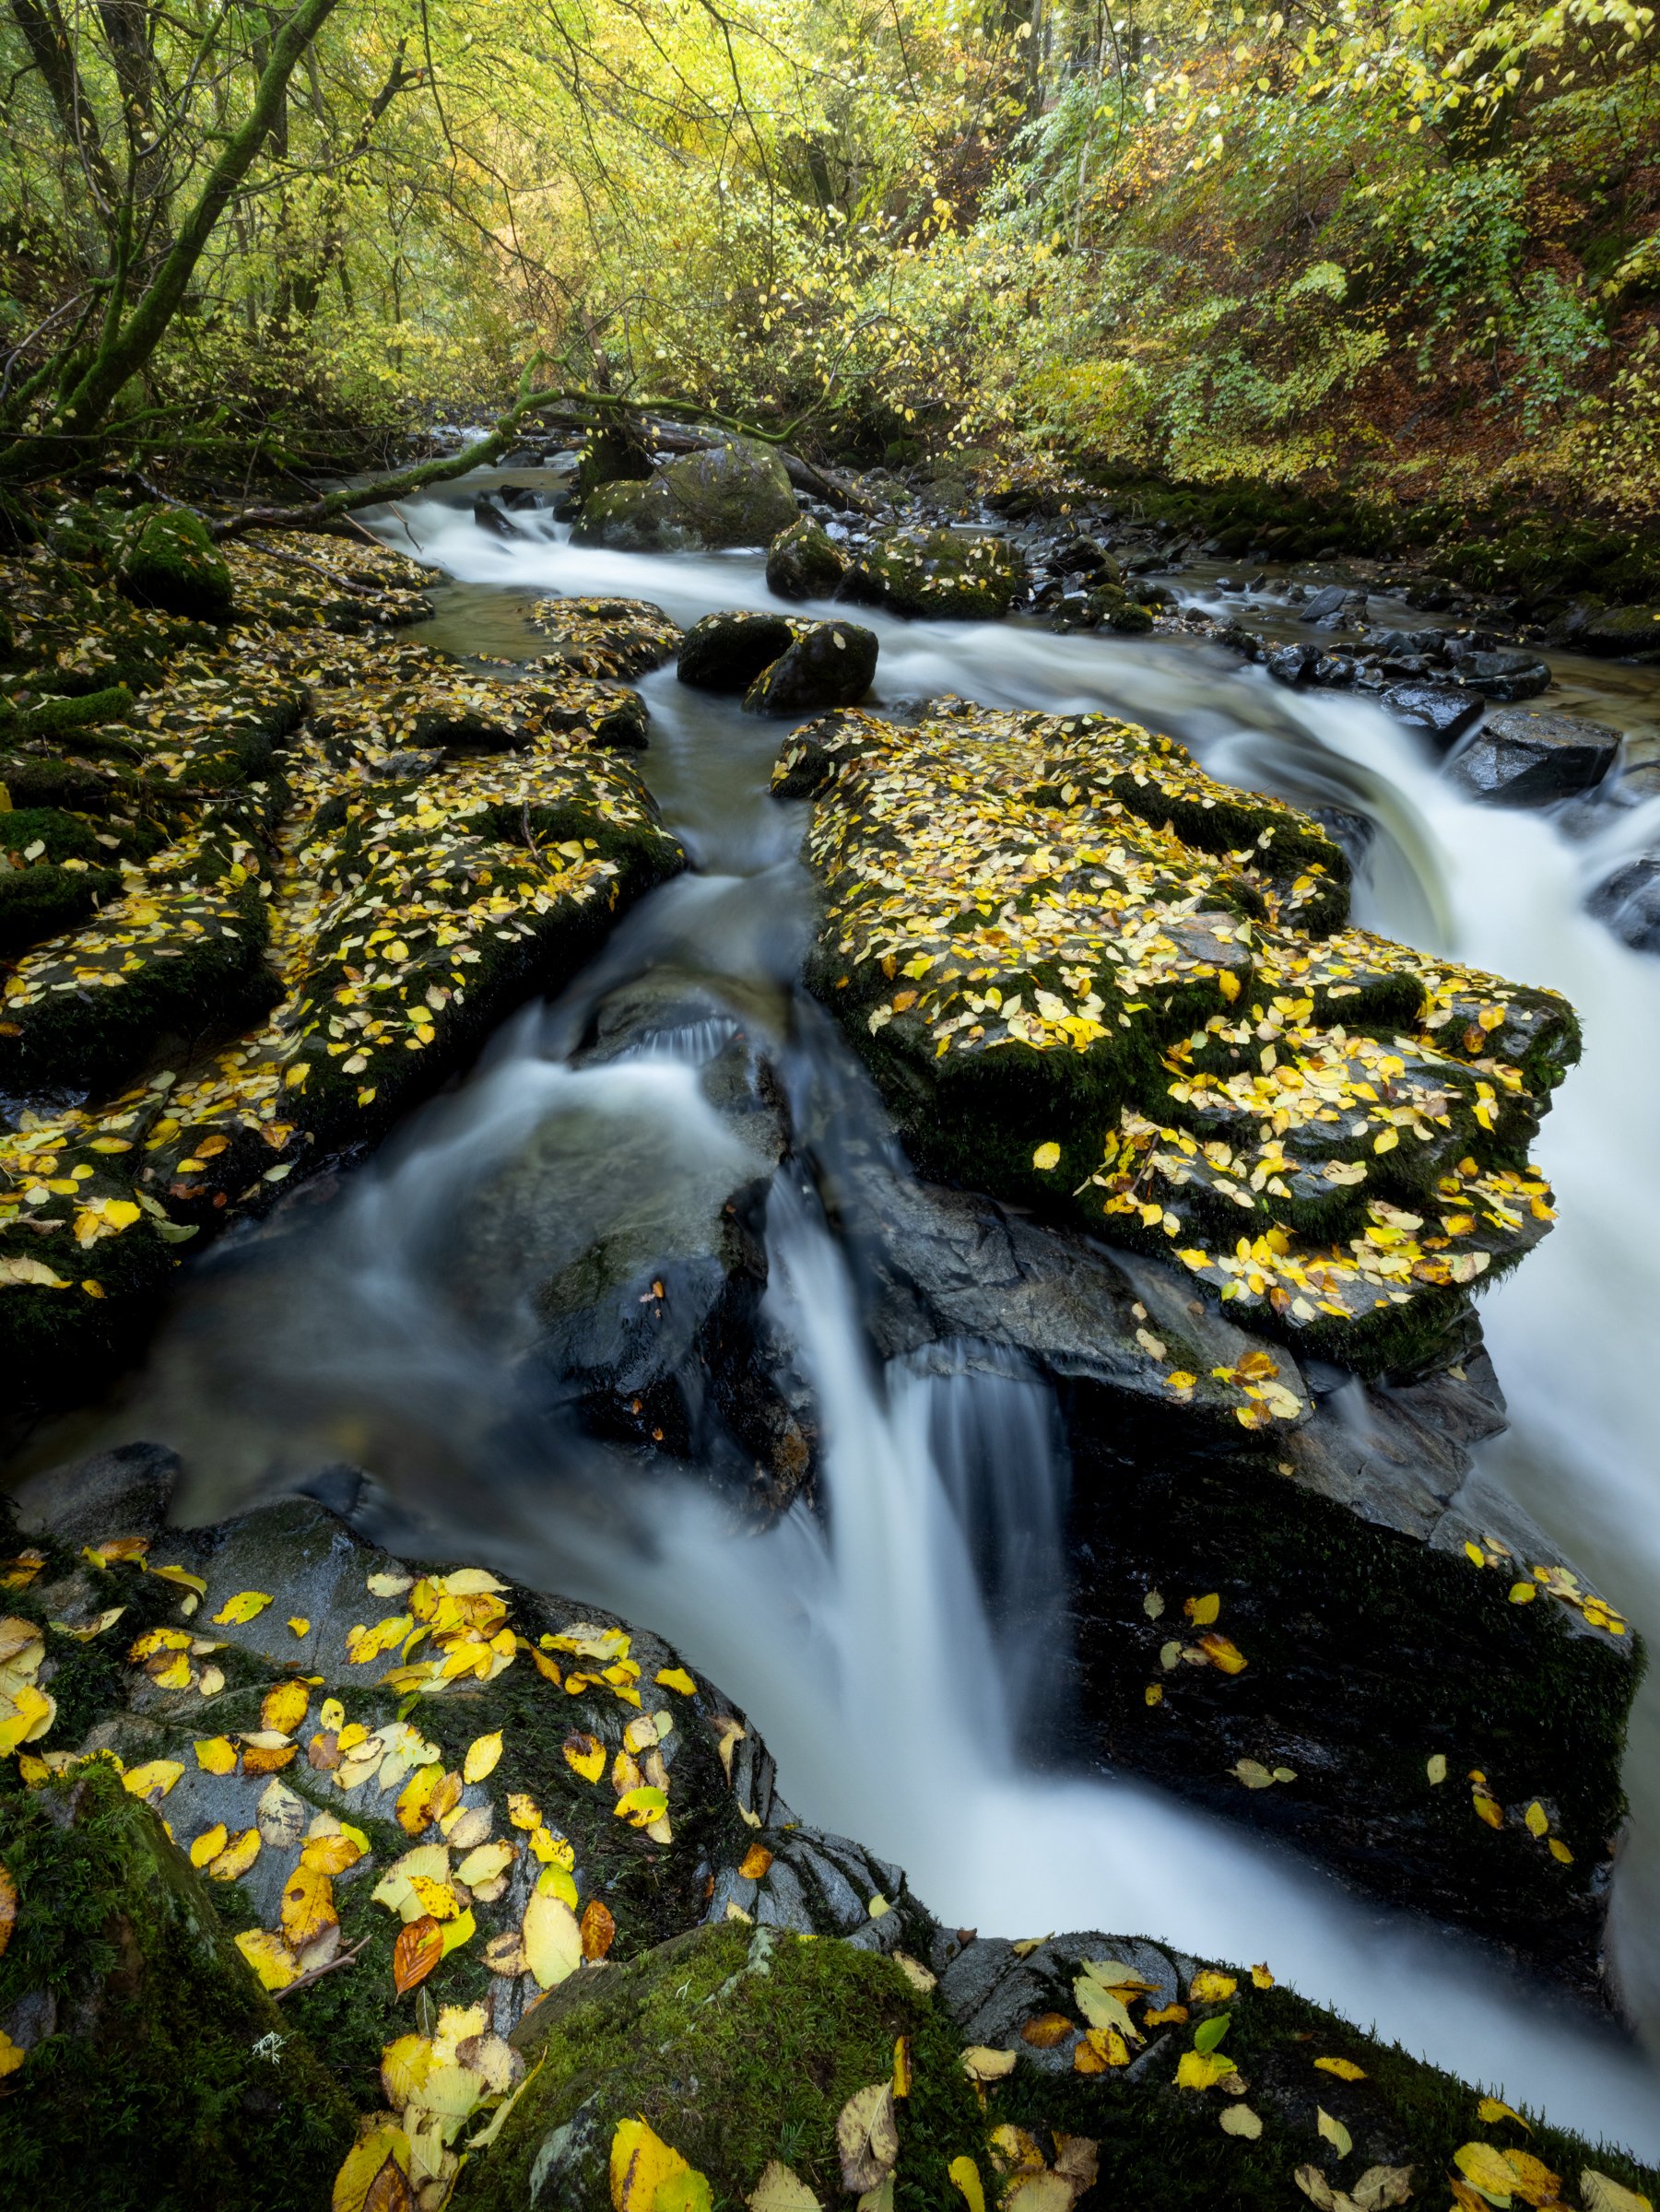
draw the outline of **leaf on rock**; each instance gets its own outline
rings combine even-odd
[[[1352,2149],[1352,2137],[1343,2123],[1321,2108],[1317,2108],[1316,2123],[1319,2135],[1333,2145],[1339,2159],[1347,2157]]]
[[[614,2130],[609,2157],[609,2182],[613,2212],[654,2212],[659,2189],[676,2176],[692,2171],[687,2160],[658,2136],[642,2117],[619,2121]]]
[[[1386,2208],[1406,2203],[1412,2194],[1412,2167],[1389,2167],[1380,2164],[1367,2169],[1354,2184],[1349,2194],[1359,2212],[1386,2212]]]
[[[502,1754],[502,1735],[500,1730],[477,1737],[469,1746],[465,1756],[462,1771],[464,1782],[470,1784],[481,1782],[494,1771]]]
[[[583,1940],[580,1926],[569,1905],[560,1899],[538,1890],[530,1897],[524,1911],[521,1936],[528,1968],[544,1990],[565,1981],[583,1960]]]
[[[1490,2125],[1503,2119],[1513,2120],[1532,2133],[1531,2124],[1522,2113],[1498,2098],[1488,2096],[1478,2101],[1478,2113],[1483,2122]]]
[[[182,1762],[159,1758],[127,1770],[122,1777],[124,1788],[130,1794],[155,1805],[171,1791],[183,1772]]]
[[[583,1958],[589,1962],[606,1957],[615,1938],[616,1925],[612,1912],[600,1900],[592,1899],[582,1915],[580,1929]]]
[[[288,1680],[274,1686],[262,1700],[260,1718],[262,1730],[291,1736],[303,1723],[310,1703],[310,1692],[306,1684],[297,1680]]]
[[[1351,2060],[1335,2056],[1321,2056],[1313,2060],[1314,2068],[1324,2071],[1345,2081],[1354,2081],[1367,2078],[1366,2070]]]
[[[222,1852],[228,1840],[228,1829],[222,1821],[203,1831],[191,1844],[188,1854],[193,1867],[200,1869],[206,1866]]]
[[[974,2160],[963,2154],[951,2160],[948,2170],[948,2178],[964,2199],[970,2212],[985,2212],[983,2184]]]
[[[207,1871],[210,1878],[226,1881],[237,1879],[250,1868],[259,1854],[262,1840],[257,1827],[251,1827],[236,1836],[209,1865]]]
[[[588,1733],[573,1730],[567,1734],[562,1747],[564,1759],[571,1770],[586,1782],[594,1783],[599,1781],[606,1768],[606,1757],[605,1748],[598,1738]]]
[[[271,1594],[248,1590],[232,1596],[213,1618],[215,1625],[244,1625],[253,1619],[275,1601]]]
[[[1223,2111],[1219,2117],[1219,2125],[1222,2131],[1233,2136],[1252,2140],[1259,2138],[1263,2132],[1263,2124],[1259,2116],[1246,2105],[1235,2104]]]
[[[299,1952],[319,1938],[337,1919],[330,1877],[302,1861],[285,1881],[281,1898],[281,1923],[284,1936],[292,1949]]]
[[[663,1819],[667,1808],[667,1793],[662,1789],[648,1784],[624,1791],[614,1807],[615,1817],[624,1819],[635,1829],[649,1829]]]
[[[1237,1977],[1214,1969],[1202,1969],[1193,1975],[1189,1992],[1190,2000],[1195,2003],[1205,2004],[1226,2002],[1235,1995],[1238,1987]]]
[[[371,2125],[347,2155],[335,2180],[330,2212],[410,2212],[416,2202],[410,2182],[410,2147],[408,2136],[402,2128]]]
[[[264,1842],[275,1848],[286,1848],[300,1842],[305,1833],[308,1809],[302,1800],[280,1780],[272,1778],[258,1800],[257,1818],[260,1835]]]
[[[1584,2169],[1580,2175],[1580,2191],[1584,2202],[1584,2212],[1654,2212],[1649,2197],[1632,2191],[1595,2170]]]
[[[443,1957],[442,1933],[438,1923],[425,1914],[402,1927],[394,1944],[393,1965],[394,1986],[399,1996],[406,1994],[428,1977]]]
[[[1063,2014],[1052,2011],[1032,2018],[1023,2024],[1020,2030],[1022,2040],[1036,2049],[1052,2049],[1076,2032],[1075,2024]]]
[[[670,1688],[682,1695],[689,1696],[695,1694],[697,1686],[692,1677],[683,1668],[677,1667],[660,1669],[653,1678],[656,1684]]]
[[[855,2194],[877,2188],[891,2171],[898,2159],[899,2142],[891,2081],[884,2081],[855,2091],[844,2103],[836,2124],[836,2140],[843,2187]]]
[[[280,1937],[267,1931],[255,1929],[241,1931],[235,1937],[235,1943],[265,1989],[273,1991],[286,1987],[298,1978],[298,1969],[287,1946]]]
[[[237,1750],[229,1737],[221,1735],[194,1743],[194,1753],[198,1766],[204,1771],[218,1776],[233,1772],[237,1764]]]
[[[960,2057],[960,2063],[969,2078],[978,2086],[1003,2079],[1014,2070],[1018,2055],[1014,2051],[981,2046],[974,2046],[964,2050]]]

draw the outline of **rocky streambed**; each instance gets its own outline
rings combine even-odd
[[[883,1524],[900,1606],[962,1545],[1000,1714],[1037,1770],[1130,1775],[1329,1867],[1354,1894],[1411,1912],[1596,2018],[1620,2011],[1604,1932],[1642,1647],[1621,1611],[1483,1468],[1506,1414],[1472,1295],[1525,1260],[1557,1211],[1532,1147],[1581,1041],[1565,999],[1392,941],[1350,919],[1356,822],[1216,780],[1172,736],[1123,717],[881,696],[896,620],[983,619],[1034,594],[1023,554],[906,524],[865,550],[780,512],[771,608],[657,603],[520,587],[457,658],[432,570],[332,537],[230,550],[105,520],[13,564],[0,917],[13,932],[0,1039],[0,1306],[16,1441],[0,1846],[19,1901],[0,1982],[5,2092],[35,2202],[68,2167],[85,2100],[172,2071],[189,2090],[142,2146],[112,2111],[106,2204],[210,2141],[177,2203],[352,2204],[632,2203],[633,2183],[764,2206],[1140,2192],[1166,2202],[1397,2203],[1442,2186],[1600,2209],[1649,2184],[1629,2161],[1527,2124],[1275,1985],[1270,1965],[1206,1963],[1134,1932],[1015,1940],[941,1926],[896,1865],[788,1814],[754,1724],[642,1618],[551,1594],[558,1558],[591,1590],[650,1557],[666,1611],[697,1623],[700,1551],[676,1501],[695,1491],[773,1575],[831,1547],[848,1680],[877,1665],[889,1623],[850,1606],[849,1422],[896,1446],[858,1511],[951,1459],[895,1413],[912,1391],[974,1425],[1009,1390],[1048,1411],[922,1542]],[[659,545],[721,544],[730,485],[710,462],[609,502]],[[727,820],[675,810],[696,731]],[[712,1583],[694,1637],[743,1648],[730,1584]],[[818,1254],[834,1253],[846,1344],[826,1355]],[[944,1629],[921,1635],[912,1688],[952,1676]],[[117,1380],[184,1284],[147,1373]],[[380,1168],[357,1163],[441,1088]]]

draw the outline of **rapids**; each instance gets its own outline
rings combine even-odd
[[[849,1263],[821,1208],[811,1159],[786,1161],[768,1205],[769,1300],[803,1356],[825,1426],[824,1516],[795,1509],[763,1535],[737,1532],[700,1483],[669,1484],[569,1433],[518,1378],[513,1332],[475,1325],[449,1280],[456,1236],[489,1176],[529,1134],[556,1124],[583,1218],[673,1206],[676,1184],[733,1143],[695,1082],[719,1032],[673,1031],[605,1067],[564,1065],[602,991],[663,959],[737,982],[788,1008],[807,927],[807,886],[793,857],[803,816],[766,795],[781,728],[677,685],[670,667],[641,683],[653,719],[641,769],[697,868],[643,903],[561,1004],[517,1016],[460,1088],[435,1101],[297,1228],[232,1242],[202,1264],[120,1418],[185,1453],[188,1518],[211,1520],[331,1458],[374,1468],[387,1534],[414,1523],[535,1583],[600,1601],[674,1639],[755,1717],[796,1812],[905,1865],[918,1894],[945,1919],[1017,1936],[1079,1926],[1147,1933],[1203,1955],[1269,1962],[1279,1979],[1430,2059],[1572,2126],[1660,2156],[1660,2077],[1642,2057],[1497,1972],[1448,1933],[1358,1904],[1318,1871],[1127,1781],[1042,1771],[1022,1757],[1046,1668],[1064,1658],[1057,1616],[1067,1473],[1046,1390],[1015,1366],[976,1349],[879,1371],[867,1350]],[[1585,1059],[1558,1094],[1538,1149],[1561,1208],[1555,1233],[1481,1308],[1513,1423],[1484,1465],[1649,1639],[1660,1639],[1660,1456],[1652,1369],[1660,1176],[1648,1156],[1660,1028],[1660,964],[1629,950],[1581,910],[1592,853],[1539,818],[1465,805],[1407,735],[1357,697],[1288,692],[1190,646],[1053,634],[1029,625],[910,624],[862,612],[882,641],[876,704],[951,689],[993,704],[1117,711],[1176,734],[1219,777],[1365,816],[1377,832],[1357,887],[1357,918],[1395,935],[1569,995],[1584,1018]],[[525,615],[535,595],[595,592],[656,600],[682,624],[715,607],[773,606],[756,557],[653,558],[577,548],[533,514],[512,541],[478,530],[465,509],[429,499],[379,518],[383,536],[447,571],[425,638],[458,653],[525,659],[538,649]],[[1611,1933],[1618,1980],[1652,2047],[1660,2045],[1660,1684],[1640,1692],[1627,1761],[1632,1830],[1617,1869]],[[826,1020],[798,999],[787,1076],[796,1100],[884,1144],[878,1107]],[[1655,725],[1660,682],[1629,671],[1594,705],[1581,667],[1573,700],[1638,731]],[[1609,849],[1643,826],[1610,813]]]

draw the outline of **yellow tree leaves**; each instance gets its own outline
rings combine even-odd
[[[542,1989],[551,1988],[568,1978],[583,1959],[583,1941],[580,1925],[569,1905],[557,1897],[537,1890],[526,1903],[520,1935],[528,1968]]]
[[[877,2188],[890,2174],[900,2154],[892,2081],[883,2081],[854,2092],[844,2103],[836,2122],[836,2142],[843,2188],[856,2194]]]
[[[502,1754],[502,1736],[500,1730],[478,1737],[470,1744],[465,1756],[462,1771],[464,1783],[470,1784],[484,1781],[495,1769]]]
[[[609,2158],[609,2183],[613,2212],[708,2212],[710,2194],[707,2180],[654,2132],[642,2117],[619,2121],[614,2131]]]
[[[407,1923],[400,1931],[394,1942],[393,1967],[394,1988],[401,1996],[428,1977],[443,1956],[443,1941],[438,1922],[424,1914]]]
[[[262,1701],[260,1719],[262,1731],[286,1735],[292,1735],[303,1723],[309,1706],[310,1693],[306,1684],[291,1680],[276,1685],[266,1692]]]
[[[275,1601],[269,1594],[249,1591],[233,1595],[213,1618],[215,1625],[245,1625],[255,1618]]]
[[[281,1897],[281,1928],[285,1939],[295,1953],[303,1952],[337,1921],[330,1876],[318,1865],[302,1860],[285,1882]]]
[[[588,1783],[597,1783],[603,1774],[606,1762],[605,1748],[595,1736],[574,1729],[567,1734],[562,1747],[564,1759],[572,1771]]]

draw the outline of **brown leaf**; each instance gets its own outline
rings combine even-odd
[[[1020,2030],[1022,2040],[1035,2049],[1053,2049],[1073,2032],[1075,2024],[1061,2013],[1052,2011],[1036,2017],[1025,2022]]]
[[[581,1934],[583,1960],[592,1961],[606,1957],[615,1936],[616,1929],[614,1918],[608,1908],[598,1899],[590,1900],[582,1916]]]
[[[877,2186],[892,2171],[897,2160],[899,2146],[891,2081],[883,2081],[854,2092],[845,2102],[837,2121],[836,2135],[843,2187],[857,2194]]]
[[[18,1895],[15,1881],[4,1865],[0,1863],[0,1955],[3,1955],[9,1942],[18,1915]]]
[[[401,1995],[422,1982],[436,1967],[443,1954],[442,1934],[439,1923],[430,1915],[424,1915],[404,1926],[396,1940],[394,1955],[394,1978],[397,1994]]]

